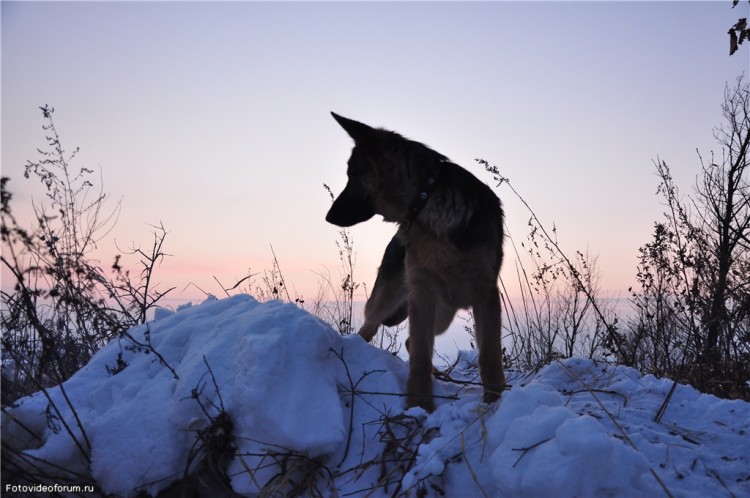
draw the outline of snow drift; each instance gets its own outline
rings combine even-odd
[[[187,485],[189,475],[214,476],[215,486],[202,490],[206,497],[234,492],[251,497],[271,490],[285,494],[333,496],[558,496],[750,496],[750,404],[701,394],[688,386],[678,386],[659,422],[653,421],[673,383],[625,368],[578,358],[557,362],[535,373],[508,372],[510,388],[496,405],[482,405],[473,352],[462,352],[449,380],[435,381],[437,411],[404,410],[402,397],[409,364],[352,336],[345,338],[297,306],[278,302],[261,303],[244,295],[160,313],[157,320],[129,331],[133,339],[114,340],[62,386],[23,399],[3,412],[3,443],[17,452],[17,460],[44,471],[52,482],[95,482],[102,492],[124,497],[144,492],[154,496],[171,487]],[[216,451],[216,434],[222,435],[225,446]]]

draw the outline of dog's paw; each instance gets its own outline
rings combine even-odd
[[[485,387],[483,399],[484,403],[490,404],[500,399],[503,390],[505,386],[495,386],[491,387]]]
[[[372,324],[366,323],[359,329],[358,333],[365,341],[369,343],[376,334],[378,329],[377,325],[373,326]]]
[[[410,408],[419,407],[430,413],[434,412],[435,408],[434,400],[432,396],[418,395],[411,394],[407,396],[406,409]]]

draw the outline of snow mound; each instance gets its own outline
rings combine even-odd
[[[581,359],[560,361],[532,374],[508,373],[512,386],[494,406],[482,405],[474,352],[462,352],[451,382],[435,380],[436,412],[402,408],[408,364],[356,336],[342,337],[323,322],[294,305],[277,302],[260,303],[244,295],[157,314],[157,320],[131,330],[129,336],[112,342],[64,384],[21,400],[3,411],[3,443],[50,476],[49,482],[95,482],[102,492],[124,497],[145,493],[155,496],[171,486],[190,486],[204,496],[230,495],[224,487],[246,497],[272,491],[281,495],[398,496],[422,492],[430,496],[703,496],[750,496],[750,404],[703,395],[688,386],[678,386],[659,422],[653,421],[673,382],[642,375],[632,369]],[[202,489],[207,479],[188,481],[186,475],[212,476],[219,485]]]

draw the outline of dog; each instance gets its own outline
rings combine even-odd
[[[459,309],[471,307],[474,314],[480,373],[486,403],[497,401],[505,387],[502,361],[500,296],[497,281],[503,257],[503,212],[500,201],[490,188],[469,172],[423,144],[407,139],[393,131],[377,128],[331,113],[335,119],[354,141],[354,147],[348,162],[346,186],[334,201],[325,220],[340,227],[348,227],[367,220],[379,213],[384,221],[398,224],[398,231],[387,246],[370,296],[365,307],[365,321],[358,333],[369,343],[381,325],[394,326],[409,317],[409,336],[406,343],[410,365],[406,396],[407,407],[419,406],[430,412],[435,408],[432,392],[433,355],[434,337],[447,329]]]

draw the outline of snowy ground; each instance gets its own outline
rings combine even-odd
[[[142,491],[154,495],[168,488],[173,491],[187,484],[204,489],[203,496],[229,496],[220,482],[242,495],[285,495],[301,490],[304,496],[572,496],[750,496],[750,404],[701,394],[690,387],[678,385],[658,423],[655,419],[673,383],[640,374],[632,369],[579,359],[561,361],[532,374],[507,373],[512,386],[494,406],[480,404],[481,388],[466,382],[476,379],[472,353],[465,352],[451,374],[453,381],[435,381],[438,408],[433,414],[402,408],[407,363],[362,341],[358,336],[342,337],[319,320],[292,305],[273,302],[262,304],[245,295],[184,308],[130,332],[142,347],[126,339],[112,342],[63,386],[68,403],[59,387],[21,400],[2,414],[3,443],[20,450],[27,461],[53,476],[52,483],[94,482],[102,492],[126,497]],[[6,471],[3,487],[11,482]],[[184,479],[189,473],[202,479]]]

